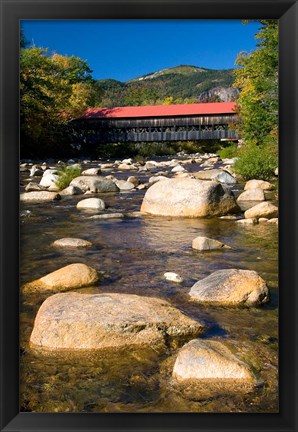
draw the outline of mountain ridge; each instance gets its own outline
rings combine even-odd
[[[173,67],[160,70],[143,75],[124,82],[113,79],[98,80],[97,84],[102,93],[102,104],[107,107],[137,105],[151,105],[181,103],[210,102],[223,101],[227,102],[235,99],[238,93],[236,89],[232,88],[232,84],[234,80],[233,69],[211,69],[190,65],[179,65]]]

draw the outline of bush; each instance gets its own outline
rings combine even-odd
[[[234,167],[235,173],[236,173],[242,176],[244,180],[257,179],[268,180],[274,175],[274,171],[278,163],[277,151],[277,147],[273,145],[259,146],[253,145],[249,145],[239,150],[239,156],[235,163]]]
[[[57,187],[61,190],[69,186],[70,182],[81,174],[81,167],[78,163],[74,165],[63,165],[59,167],[58,174],[58,179],[56,183]]]
[[[238,156],[239,150],[236,143],[230,143],[229,145],[221,148],[217,153],[220,157],[222,159],[224,159],[229,158],[227,159],[233,158]]]
[[[138,155],[144,157],[161,156],[174,155],[178,152],[177,151],[174,145],[167,143],[157,142],[153,142],[151,143],[147,143],[139,144],[138,149]]]

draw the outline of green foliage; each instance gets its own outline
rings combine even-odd
[[[70,182],[81,174],[81,167],[78,163],[74,165],[62,165],[59,167],[58,174],[58,179],[56,183],[57,187],[61,190],[62,190],[69,186]]]
[[[140,144],[138,152],[138,155],[145,157],[160,156],[171,155],[175,155],[177,152],[174,146],[168,143],[152,142],[154,143],[146,143]]]
[[[244,180],[257,179],[268,180],[274,175],[274,171],[278,164],[277,159],[278,158],[276,145],[272,144],[268,144],[263,146],[258,146],[251,144],[240,149],[239,153],[238,158],[235,163],[234,168],[235,172],[243,177]]]
[[[235,70],[235,80],[234,87],[240,89],[240,93],[237,101],[240,120],[238,127],[240,134],[248,145],[252,144],[259,145],[272,142],[274,135],[277,139],[278,121],[278,20],[260,20],[262,26],[256,36],[259,41],[258,45],[258,49],[250,53],[240,53],[237,59],[237,65],[241,67]]]
[[[232,158],[237,157],[239,152],[237,144],[236,144],[232,142],[225,146],[220,149],[217,153],[220,157],[221,159]]]
[[[137,155],[138,151],[135,144],[125,143],[126,144],[110,143],[105,143],[98,145],[95,151],[95,153],[96,157],[107,158],[116,158],[133,157]]]
[[[46,155],[61,154],[61,149],[67,140],[65,132],[65,128],[69,120],[81,115],[86,108],[97,103],[99,93],[91,76],[91,70],[85,61],[73,56],[69,57],[56,54],[50,55],[48,50],[34,47],[21,49],[20,68],[20,100],[21,122],[21,153],[34,157]]]

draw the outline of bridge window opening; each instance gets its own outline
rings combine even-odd
[[[216,124],[218,125],[214,125],[214,130],[218,131],[222,131],[226,130],[226,126],[223,124]]]

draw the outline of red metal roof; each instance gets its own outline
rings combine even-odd
[[[230,114],[235,113],[235,102],[216,102],[214,103],[179,104],[173,105],[141,106],[116,107],[114,108],[91,108],[87,109],[81,118],[121,118],[144,117],[154,117],[177,116],[200,115]]]

